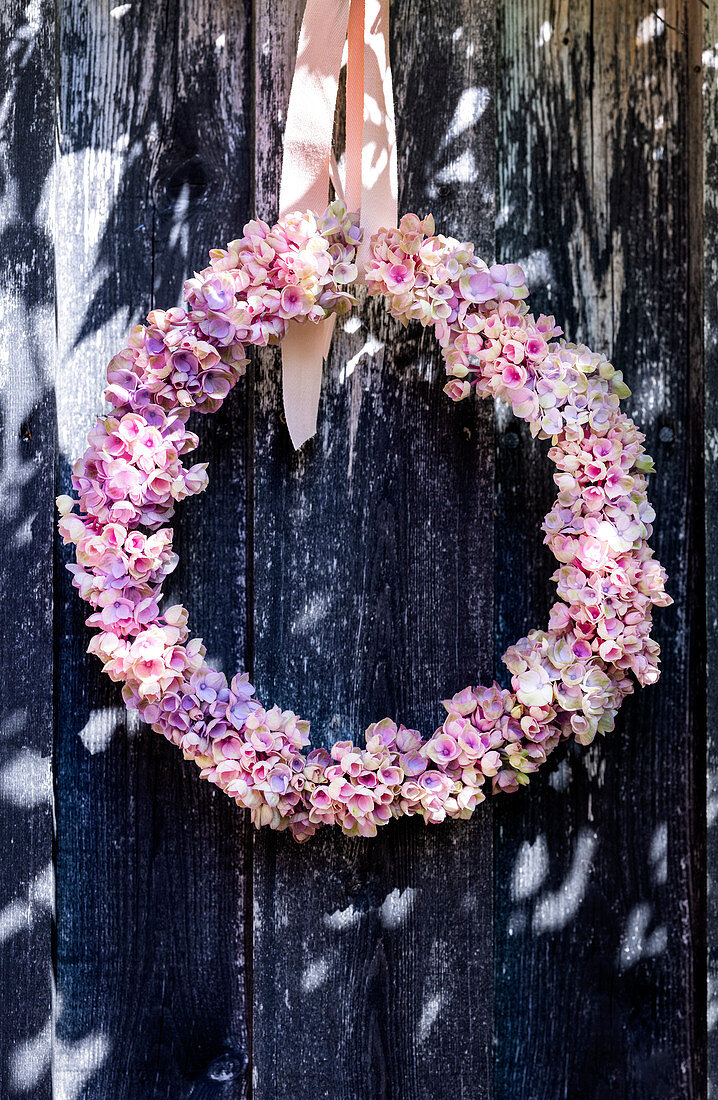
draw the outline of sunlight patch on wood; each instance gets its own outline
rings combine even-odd
[[[579,834],[570,868],[563,882],[555,892],[548,893],[537,902],[533,915],[532,926],[535,934],[563,929],[577,913],[585,894],[594,853],[597,846],[597,837],[583,829]]]
[[[6,802],[16,806],[30,808],[43,803],[50,803],[52,796],[51,767],[51,758],[24,746],[20,752],[5,763],[0,770],[0,797]]]
[[[408,887],[402,891],[396,888],[387,895],[380,907],[379,913],[382,925],[388,929],[395,929],[407,919],[413,907],[417,891],[413,888]]]
[[[519,850],[513,870],[511,896],[514,901],[524,900],[534,895],[542,886],[548,873],[548,847],[544,836],[540,834],[532,844],[527,841],[523,842]]]

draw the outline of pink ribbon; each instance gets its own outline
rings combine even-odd
[[[287,113],[280,194],[280,217],[295,210],[322,212],[328,204],[330,176],[332,172],[332,141],[338,85],[344,44],[348,44],[347,71],[345,202],[349,211],[359,211],[363,236],[357,259],[360,280],[363,276],[371,237],[382,226],[394,226],[397,221],[397,175],[392,83],[388,48],[389,0],[307,0]],[[309,322],[291,324],[282,344],[284,410],[292,442],[296,450],[315,433],[324,359],[328,355],[334,324],[333,316],[317,324]]]

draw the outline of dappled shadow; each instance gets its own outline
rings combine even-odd
[[[249,210],[249,30],[241,5],[214,5],[200,28],[187,26],[182,5],[72,6],[61,15],[60,161],[56,180],[61,248],[54,256],[48,226],[55,63],[50,11],[30,4],[7,44],[12,79],[3,109],[3,321],[21,337],[8,348],[10,383],[0,398],[3,433],[2,497],[3,605],[12,624],[0,640],[6,677],[1,714],[0,821],[10,839],[1,856],[0,945],[5,992],[18,1007],[6,1015],[1,1074],[20,1096],[47,1087],[53,1031],[56,1087],[66,1097],[243,1096],[248,1069],[244,965],[248,875],[257,874],[262,1004],[268,1025],[263,1072],[294,1064],[296,1047],[284,1038],[295,1025],[333,1085],[338,1068],[315,1036],[326,1027],[385,1089],[422,1063],[436,1095],[446,1086],[446,1061],[467,1072],[461,1044],[437,1060],[437,1036],[472,1034],[475,1065],[486,1055],[492,941],[496,953],[497,1089],[516,1096],[513,1067],[530,1065],[538,1086],[563,1074],[566,1095],[590,1082],[626,1091],[627,1060],[637,1095],[659,1095],[675,1077],[667,1014],[686,991],[686,790],[680,743],[686,652],[671,652],[664,684],[625,706],[615,735],[589,752],[563,747],[524,793],[495,807],[495,877],[491,880],[488,806],[477,821],[426,833],[418,822],[401,822],[373,843],[322,835],[298,853],[288,836],[262,836],[253,865],[245,817],[152,732],[128,724],[118,691],[86,655],[85,609],[70,586],[65,548],[50,561],[53,491],[64,491],[99,400],[101,372],[129,322],[178,299],[182,277],[205,260],[205,247],[236,235]],[[554,309],[572,337],[591,331],[591,310],[601,301],[599,337],[630,376],[635,358],[639,417],[663,469],[659,501],[674,526],[658,531],[679,604],[658,623],[663,643],[683,638],[686,609],[684,515],[687,419],[682,371],[668,372],[685,313],[683,251],[656,253],[653,191],[636,170],[636,151],[658,141],[632,102],[612,150],[632,171],[614,174],[611,221],[598,225],[585,149],[575,161],[562,153],[583,93],[576,100],[550,95],[547,119],[525,99],[507,122],[499,240],[500,257],[526,261],[536,305]],[[399,145],[412,151],[401,177],[402,199],[434,210],[440,230],[475,237],[478,251],[491,259],[495,116],[488,85],[471,51],[486,48],[468,23],[427,35],[433,5],[411,5],[396,66]],[[242,385],[219,415],[202,424],[202,458],[212,458],[212,490],[175,524],[181,564],[167,591],[184,599],[210,653],[230,673],[248,659],[246,508],[252,490],[247,388]],[[549,463],[510,418],[498,419],[495,663],[506,645],[547,618],[552,558],[539,544],[538,522],[554,496]],[[376,327],[347,330],[339,382],[358,408],[363,370],[379,388],[386,330],[402,387],[413,370],[433,371],[427,338]],[[391,500],[392,464],[408,424],[423,422],[428,451],[445,467],[453,452],[443,434],[433,451],[429,406],[384,424],[385,482],[375,514],[387,561],[407,537],[406,518]],[[424,628],[380,573],[371,579],[384,641],[395,621],[407,654]],[[437,96],[427,85],[426,42],[454,65],[451,92],[441,83],[446,134],[417,123],[417,106]],[[54,954],[59,995],[51,1018],[53,877],[51,760],[53,708],[50,596],[55,568],[55,790],[58,923]],[[362,695],[393,700],[402,659],[376,645]],[[342,471],[356,473],[366,432],[352,406],[347,445],[337,444]],[[300,635],[322,622],[328,604],[310,599],[295,622]],[[425,541],[451,537],[449,521],[433,499],[438,523],[426,523]],[[51,386],[56,271],[60,387]],[[264,677],[277,680],[274,634],[265,634]],[[582,40],[570,55],[573,76],[593,62]],[[636,266],[635,288],[623,293],[618,256]],[[444,674],[454,636],[432,659],[431,675]],[[312,701],[330,725],[334,704],[324,680],[325,698]],[[339,668],[346,700],[357,696],[352,669]],[[457,660],[491,661],[466,639]],[[297,466],[280,454],[281,485],[291,484]],[[285,504],[276,481],[264,502],[278,512]],[[543,49],[549,32],[537,27],[530,48]],[[648,300],[664,325],[646,326]],[[528,140],[551,131],[560,145]],[[412,698],[426,701],[425,685],[415,683]],[[658,299],[649,296],[666,269]]]

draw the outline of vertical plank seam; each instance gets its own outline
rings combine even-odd
[[[491,884],[488,894],[488,901],[491,925],[490,948],[491,952],[490,975],[492,982],[491,996],[488,1001],[489,1018],[486,1031],[491,1046],[487,1054],[487,1099],[493,1100],[496,1092],[495,1082],[497,1062],[496,1001],[497,990],[496,971],[496,901],[494,884],[496,848],[496,824],[493,799],[489,798],[483,805],[490,819],[486,829],[487,841],[490,847],[487,862],[491,875]],[[496,402],[489,423],[491,435],[487,452],[493,464],[493,499],[489,514],[492,526],[491,537],[488,543],[493,559],[492,568],[489,574],[491,585],[489,621],[493,626],[489,657],[492,681],[496,680],[495,654],[496,650],[495,636],[499,606],[496,596],[497,544],[497,513],[499,464],[498,453],[500,434],[497,430]],[[499,169],[499,143],[501,139],[498,114],[499,106],[499,46],[501,30],[499,23],[499,4],[493,0],[491,7],[491,29],[493,37],[493,58],[491,95],[493,99],[493,126],[494,130],[492,187],[493,191],[493,204],[492,263],[498,260]]]
[[[708,1074],[707,995],[708,966],[707,949],[707,795],[705,782],[707,759],[706,577],[705,488],[705,348],[703,324],[705,299],[704,276],[705,244],[703,230],[703,153],[704,141],[702,87],[703,9],[698,0],[686,0],[687,55],[686,60],[687,97],[688,263],[688,483],[694,489],[687,502],[689,579],[688,583],[689,647],[689,697],[693,702],[692,712],[687,715],[693,757],[687,764],[692,771],[690,788],[692,792],[690,828],[692,835],[689,875],[691,880],[689,920],[693,946],[693,986],[690,1006],[693,1036],[692,1095],[706,1095]]]
[[[50,952],[50,961],[52,977],[50,1007],[50,1097],[54,1096],[56,1039],[58,955],[57,891],[58,877],[58,834],[57,830],[58,778],[57,756],[58,748],[58,727],[59,659],[61,628],[59,611],[61,600],[59,591],[60,571],[63,567],[59,553],[59,536],[53,519],[52,580],[52,714],[51,795],[52,839],[51,845],[52,887],[52,910]],[[53,237],[54,324],[53,339],[53,369],[52,384],[54,397],[56,381],[56,362],[59,334],[58,298],[56,196],[60,128],[59,107],[61,74],[60,57],[60,0],[53,0],[53,51],[54,55],[53,142],[51,204],[51,221]],[[53,427],[53,484],[56,496],[61,491],[60,480],[59,425],[56,412]]]
[[[246,669],[254,682],[255,638],[255,572],[254,565],[255,543],[255,481],[254,472],[256,448],[255,443],[256,422],[255,411],[256,389],[256,352],[252,352],[247,370],[247,404],[246,509],[245,589],[246,595]],[[247,1098],[251,1100],[254,1095],[254,926],[255,911],[254,882],[256,846],[254,829],[250,828],[246,832],[249,851],[245,854],[246,880],[244,896],[245,962],[245,1001],[247,1040]],[[248,67],[251,108],[249,113],[250,125],[250,183],[250,216],[256,216],[256,154],[257,114],[259,103],[256,64],[258,45],[256,0],[252,0],[248,6],[251,22],[248,40],[251,44],[251,60]]]

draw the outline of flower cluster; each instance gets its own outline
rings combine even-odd
[[[239,343],[260,346],[278,343],[285,336],[290,320],[320,321],[330,313],[346,313],[356,301],[347,288],[357,279],[356,252],[361,234],[357,225],[336,202],[320,218],[311,213],[286,215],[274,228],[259,220],[246,224],[242,238],[210,252],[210,266],[185,283],[185,296],[189,310],[188,317],[202,335],[221,346]]]
[[[517,791],[564,737],[586,744],[611,728],[622,699],[633,690],[629,672],[643,685],[658,678],[658,647],[650,637],[652,606],[666,606],[665,575],[648,545],[654,513],[646,497],[646,474],[653,468],[642,447],[644,438],[618,406],[628,392],[619,371],[587,348],[562,342],[553,318],[528,314],[524,273],[517,265],[487,265],[473,255],[473,245],[434,234],[433,219],[410,216],[374,237],[365,277],[371,294],[386,295],[393,316],[433,327],[446,361],[448,396],[461,400],[471,392],[501,398],[542,438],[549,439],[559,497],[544,522],[545,540],[557,559],[557,595],[546,631],[532,631],[504,656],[512,688],[466,688],[444,703],[446,719],[429,739],[388,719],[368,727],[364,747],[345,741],[307,752],[310,726],[291,711],[262,707],[246,674],[231,680],[207,665],[204,645],[189,636],[186,610],[180,605],[160,611],[163,580],[177,565],[167,521],[177,502],[207,487],[205,464],[185,467],[180,459],[197,446],[197,436],[186,428],[190,411],[215,412],[245,369],[245,347],[280,343],[291,320],[311,324],[351,308],[360,229],[336,202],[323,215],[291,214],[272,227],[258,220],[247,224],[242,238],[210,253],[210,266],[185,283],[186,308],[153,311],[107,368],[109,412],[90,433],[88,450],[72,471],[76,499],[59,497],[60,533],[77,550],[72,582],[93,610],[86,622],[99,630],[89,645],[113,680],[123,683],[123,701],[200,767],[202,775],[250,811],[255,824],[285,829],[303,841],[322,825],[337,824],[349,835],[371,836],[394,816],[419,815],[428,823],[469,817],[488,791]]]

